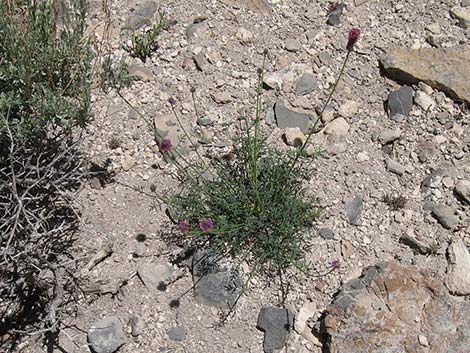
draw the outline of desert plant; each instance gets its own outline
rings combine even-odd
[[[130,75],[128,69],[128,64],[123,60],[119,60],[114,62],[108,54],[103,59],[100,76],[100,84],[103,91],[107,92],[111,89],[121,90],[129,87],[132,85],[133,79]]]
[[[159,12],[159,20],[149,29],[144,32],[139,32],[132,34],[131,38],[131,42],[129,46],[125,46],[124,49],[133,57],[139,58],[144,64],[146,61],[158,47],[157,38],[164,28],[166,20],[164,12]]]
[[[89,111],[90,102],[92,49],[85,37],[86,21],[85,16],[86,0],[59,1],[10,0],[0,2],[0,49],[1,53],[0,64],[0,298],[0,324],[1,348],[14,350],[16,338],[24,334],[42,333],[57,334],[60,329],[60,311],[63,303],[69,300],[67,290],[73,282],[64,263],[73,263],[68,256],[79,217],[72,205],[72,191],[79,187],[82,171],[80,154],[77,147],[77,130],[87,125],[92,117]]]

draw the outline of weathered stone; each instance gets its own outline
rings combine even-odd
[[[287,51],[294,52],[296,52],[300,50],[301,48],[301,44],[299,40],[295,39],[288,39],[285,43],[285,47]]]
[[[294,327],[296,332],[300,334],[304,331],[307,325],[307,321],[315,315],[317,310],[316,304],[317,303],[308,301],[303,304],[295,318],[295,323]]]
[[[361,215],[363,207],[363,200],[362,195],[358,194],[353,198],[353,199],[346,204],[345,209],[349,222],[354,225],[359,225],[361,224],[359,219]]]
[[[319,231],[320,236],[324,239],[334,239],[334,231],[329,228],[321,228]]]
[[[467,248],[461,239],[457,238],[452,241],[447,250],[448,262],[446,285],[450,292],[457,295],[470,295],[470,255]]]
[[[405,173],[406,169],[402,164],[392,159],[388,159],[387,162],[387,169],[393,173],[397,174],[398,175],[402,175]]]
[[[335,119],[327,124],[323,130],[322,129],[323,134],[331,136],[333,138],[338,138],[344,136],[348,133],[350,127],[346,120],[344,118],[340,117],[340,118]]]
[[[309,73],[304,73],[297,82],[295,89],[295,94],[298,96],[302,96],[308,94],[314,90],[318,88],[318,82],[316,78],[313,74]]]
[[[241,277],[238,271],[232,267],[225,260],[206,250],[199,250],[194,254],[192,262],[192,271],[194,286],[194,294],[197,302],[205,305],[227,309],[231,308],[235,305],[240,293],[241,285]]]
[[[203,51],[200,52],[194,56],[194,61],[198,70],[202,71],[203,72],[207,72],[210,68],[210,64],[205,55]]]
[[[88,332],[88,339],[90,344],[92,348],[95,353],[112,353],[118,350],[119,347],[126,343],[126,337],[124,332],[119,318],[115,317],[111,317],[99,321],[94,323],[91,327]]]
[[[310,127],[312,123],[309,115],[304,113],[297,112],[286,108],[282,99],[278,99],[275,105],[275,112],[277,124],[279,128],[284,129],[290,127],[292,128],[297,127],[305,134],[308,133]]]
[[[167,334],[170,339],[171,340],[177,342],[181,342],[185,340],[186,338],[186,332],[185,328],[181,326],[176,326],[178,327],[173,327],[167,330]]]
[[[355,6],[359,6],[371,0],[354,0],[354,2]]]
[[[288,334],[293,326],[294,315],[287,309],[271,307],[263,307],[258,315],[257,324],[257,328],[265,332],[263,347],[265,353],[272,353],[276,350],[282,349],[285,345]]]
[[[425,111],[427,111],[435,106],[435,103],[433,99],[427,94],[421,91],[417,91],[415,94],[414,99],[415,103],[419,106]]]
[[[458,182],[454,189],[455,193],[459,199],[460,199],[464,202],[470,205],[470,181],[468,180],[463,180]]]
[[[249,43],[253,38],[253,34],[249,31],[243,28],[239,28],[239,29],[236,34],[237,39],[243,44]]]
[[[402,235],[399,240],[402,243],[416,250],[421,254],[426,255],[430,254],[432,249],[427,245],[419,241],[415,238],[411,236],[407,235]]]
[[[156,290],[161,286],[166,284],[171,278],[173,273],[173,269],[170,265],[161,263],[157,264],[143,263],[139,263],[137,266],[137,272],[146,287],[150,290]]]
[[[339,107],[338,111],[341,116],[348,118],[352,117],[358,112],[359,108],[359,103],[350,99],[343,104]]]
[[[263,15],[267,14],[272,10],[272,6],[269,1],[265,0],[222,0],[222,2],[223,2],[230,6],[234,8],[246,8]]]
[[[459,218],[450,207],[442,205],[436,205],[436,206],[432,208],[431,212],[432,214],[444,228],[448,229],[452,229],[456,227],[459,223]]]
[[[124,171],[129,171],[135,164],[135,162],[133,158],[129,156],[126,156],[121,162],[121,166]]]
[[[328,306],[322,324],[322,329],[327,336],[325,350],[331,353],[378,353],[417,352],[435,353],[466,352],[470,344],[470,303],[456,300],[451,296],[441,282],[434,279],[428,272],[419,270],[412,266],[405,267],[395,263],[383,263],[366,269],[361,277],[350,281],[344,285],[333,303]],[[420,335],[426,336],[429,346],[427,350],[423,351],[423,340],[418,339]]]
[[[124,27],[125,28],[133,31],[138,29],[142,27],[150,25],[150,20],[158,9],[159,5],[156,1],[151,0],[143,2],[137,6],[135,10],[131,13]]]
[[[144,326],[144,322],[142,318],[138,316],[132,316],[129,323],[131,328],[131,332],[132,336],[136,337],[142,334],[143,332]]]
[[[411,110],[413,105],[413,99],[414,91],[411,87],[407,86],[403,86],[396,90],[390,93],[387,100],[387,109],[389,117],[392,118],[399,114],[400,115],[407,116]]]
[[[451,17],[458,20],[458,25],[463,28],[465,29],[470,28],[470,9],[463,8],[458,6],[454,6],[450,11],[450,13]]]
[[[385,145],[390,143],[400,138],[402,133],[400,129],[388,129],[379,133],[378,138],[378,139],[382,145]]]
[[[291,146],[298,147],[302,146],[305,142],[306,141],[306,137],[297,126],[294,128],[286,128],[285,131],[284,136],[287,144]]]
[[[128,72],[130,76],[143,81],[150,81],[154,80],[154,76],[152,70],[144,66],[142,66],[137,64],[133,64],[128,67]]]
[[[457,46],[450,48],[430,48],[410,49],[399,47],[393,47],[387,50],[386,54],[381,60],[385,72],[392,78],[402,82],[414,84],[422,81],[429,85],[435,89],[445,92],[449,97],[461,101],[470,102],[470,81],[467,79],[470,75],[470,46]]]

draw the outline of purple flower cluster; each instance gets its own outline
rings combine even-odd
[[[204,233],[210,233],[214,228],[214,222],[209,218],[204,218],[199,221],[199,229]],[[190,225],[188,221],[186,220],[182,220],[178,222],[178,230],[185,234],[189,232],[190,230]]]
[[[361,32],[358,28],[353,28],[349,31],[348,38],[347,49],[348,51],[352,51],[354,48],[354,46],[360,38]]]
[[[166,139],[163,140],[158,143],[158,145],[159,149],[162,153],[170,151],[173,147],[171,141],[172,140]]]

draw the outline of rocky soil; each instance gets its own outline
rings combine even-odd
[[[163,160],[142,119],[114,92],[94,91],[93,110],[97,119],[88,130],[84,147],[91,161],[107,173],[90,179],[77,197],[82,210],[82,225],[78,235],[77,268],[84,283],[77,302],[72,303],[55,352],[98,352],[172,352],[201,353],[270,352],[282,349],[289,352],[467,352],[470,345],[469,311],[470,279],[470,120],[468,106],[470,99],[470,2],[466,0],[429,0],[424,2],[399,0],[352,0],[336,5],[322,1],[288,0],[215,0],[207,1],[155,0],[109,0],[111,24],[108,29],[100,0],[90,0],[90,34],[99,42],[106,42],[114,58],[126,58],[137,81],[122,94],[174,141],[183,135],[172,115],[167,99],[175,97],[185,125],[202,145],[218,154],[229,151],[238,116],[254,108],[256,79],[265,48],[269,50],[263,95],[266,112],[265,132],[272,147],[291,148],[302,139],[328,95],[346,55],[347,32],[355,26],[363,33],[313,141],[324,152],[311,163],[314,173],[308,187],[318,196],[323,210],[306,255],[314,274],[307,276],[293,272],[288,274],[289,293],[284,301],[277,278],[256,278],[227,321],[220,325],[228,295],[220,295],[216,274],[199,297],[194,295],[190,260],[173,262],[184,251],[165,237],[173,229],[161,206],[156,203],[153,193],[169,193],[177,186],[172,165]],[[160,8],[171,21],[159,38],[159,50],[145,63],[131,58],[123,48],[129,38],[129,32],[153,23]],[[29,341],[18,348],[22,352],[46,352],[39,342]],[[191,87],[195,87],[198,106],[206,117],[197,121],[192,107]]]

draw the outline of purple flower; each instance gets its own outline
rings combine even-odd
[[[212,220],[209,218],[205,219],[201,219],[199,222],[199,227],[202,232],[206,233],[210,232],[214,229],[214,225]]]
[[[339,269],[341,266],[340,261],[338,259],[334,259],[336,260],[331,261],[330,265],[332,268],[333,269]]]
[[[185,234],[189,232],[190,228],[189,222],[185,220],[183,220],[178,223],[178,228],[181,232]]]
[[[348,51],[352,51],[354,48],[354,46],[360,38],[361,32],[358,28],[353,28],[349,31],[348,38],[347,49]]]
[[[173,107],[175,107],[177,103],[175,99],[172,97],[168,99],[169,104]]]
[[[165,139],[160,142],[159,142],[158,146],[161,153],[170,151],[173,147],[171,141],[169,139]]]

